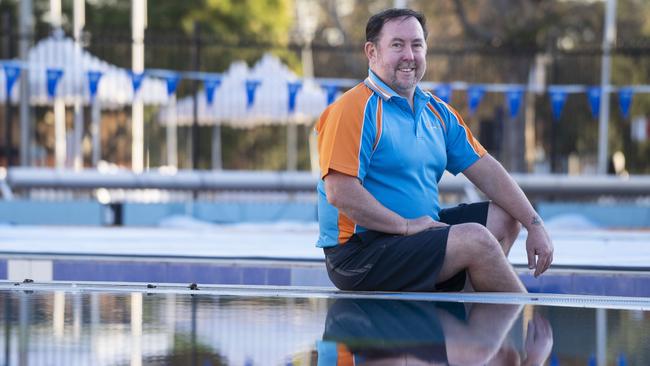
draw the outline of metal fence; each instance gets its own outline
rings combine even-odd
[[[532,93],[526,98],[524,111],[515,120],[508,118],[503,93],[488,93],[474,115],[469,112],[465,94],[455,91],[451,102],[465,117],[470,127],[489,151],[513,171],[528,172],[581,174],[595,171],[597,148],[597,121],[591,114],[585,93],[571,94],[559,121],[552,121],[549,95],[544,92]],[[427,82],[503,83],[529,84],[531,78],[538,78],[542,85],[563,84],[598,85],[601,54],[600,48],[568,50],[503,49],[472,45],[449,46],[435,41],[429,49]],[[300,45],[246,44],[233,45],[199,34],[192,36],[172,35],[149,31],[146,37],[146,68],[188,71],[224,72],[233,58],[243,59],[251,64],[269,50],[290,65],[299,65]],[[223,146],[224,168],[237,169],[283,169],[286,165],[286,133],[284,128],[275,126],[245,131],[231,130]],[[618,113],[616,95],[612,96],[612,112],[610,122],[610,152],[621,151],[626,158],[626,170],[631,173],[650,173],[650,164],[646,158],[650,153],[648,137],[637,139],[633,137],[634,120],[646,120],[650,113],[650,97],[646,94],[637,94],[632,105],[630,117],[624,118]],[[360,45],[345,45],[336,47],[314,44],[313,48],[315,76],[319,78],[340,78],[362,80],[367,72],[367,64]],[[104,112],[102,117],[109,121],[102,133],[102,159],[128,167],[130,159],[130,105],[123,108]],[[613,81],[614,85],[649,84],[645,70],[650,69],[650,48],[646,45],[623,45],[613,51]],[[179,126],[179,168],[210,168],[210,144],[211,126]],[[131,59],[130,34],[112,31],[88,30],[86,40],[86,49],[93,54],[120,67],[129,68]],[[52,131],[48,108],[34,107],[32,160],[34,164],[51,165],[53,160]],[[151,167],[163,164],[164,126],[157,122],[157,107],[150,107],[145,116],[146,153]],[[310,167],[307,140],[310,128],[306,127],[299,135],[298,169],[305,170]],[[14,57],[18,36],[10,32],[4,34],[4,58]],[[199,86],[195,81],[185,80],[179,84],[178,97],[193,95]],[[10,152],[17,153],[18,128],[13,127]],[[199,144],[198,163],[192,165],[192,143]],[[48,35],[46,30],[37,30],[36,40]],[[256,136],[255,142],[242,146],[247,137]],[[14,127],[17,122],[16,111],[11,114]],[[6,135],[5,122],[1,134]],[[86,166],[90,159],[86,156]]]

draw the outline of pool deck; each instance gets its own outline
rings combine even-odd
[[[286,223],[267,225],[262,224],[216,225],[177,227],[133,228],[102,227],[0,226],[0,254],[6,256],[103,256],[153,258],[248,260],[275,261],[323,262],[322,250],[315,247],[318,231],[316,224]],[[576,268],[634,270],[650,270],[650,231],[586,230],[555,230],[550,232],[555,248],[553,265],[557,268]],[[526,234],[523,230],[511,251],[509,258],[514,266],[527,266],[525,243]]]
[[[420,301],[435,301],[473,303],[529,305],[611,309],[650,310],[650,297],[602,296],[562,294],[528,293],[481,293],[471,292],[449,293],[382,292],[365,292],[343,291],[325,287],[230,285],[203,285],[195,290],[188,289],[184,284],[162,284],[152,288],[143,283],[87,282],[82,281],[68,282],[64,281],[52,282],[15,283],[11,281],[0,281],[0,291],[44,291],[48,292],[59,291],[78,293],[82,292],[168,294],[219,296],[290,298],[335,298]]]

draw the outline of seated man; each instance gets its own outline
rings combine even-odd
[[[551,324],[537,311],[529,321],[524,340],[518,339],[520,335],[516,329],[513,333],[513,326],[521,316],[522,305],[508,304],[489,304],[479,303],[469,304],[446,302],[364,299],[337,299],[329,309],[327,314],[322,341],[317,342],[318,366],[342,365],[544,365],[552,350],[553,338]],[[519,344],[525,345],[523,350],[517,350]]]
[[[365,53],[369,61],[369,74],[365,81],[350,90],[324,111],[317,125],[321,180],[318,186],[320,236],[317,245],[324,249],[328,274],[339,289],[361,291],[458,291],[463,289],[467,278],[476,291],[526,292],[524,287],[506,257],[523,223],[528,232],[526,247],[529,265],[536,277],[547,270],[552,262],[553,246],[541,220],[521,190],[498,162],[478,143],[457,112],[438,98],[420,89],[417,85],[424,75],[426,64],[426,21],[422,14],[408,9],[389,9],[372,16],[366,27]],[[445,169],[454,174],[462,173],[492,200],[440,210],[437,185]]]

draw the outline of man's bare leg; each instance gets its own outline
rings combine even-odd
[[[501,245],[506,256],[508,256],[510,249],[517,238],[522,227],[520,223],[498,205],[494,203],[490,202],[488,212],[486,226],[487,228],[493,235]]]
[[[527,292],[506,257],[503,249],[500,244],[488,229],[480,224],[470,223],[450,226],[445,259],[439,277],[439,282],[445,281],[462,270],[467,270],[472,286],[476,291],[489,292]]]
[[[438,317],[444,331],[448,362],[457,365],[484,365],[497,354],[501,348],[504,348],[504,342],[513,325],[517,319],[523,307],[522,305],[490,304],[477,303],[472,305],[467,321],[461,321],[442,309],[438,309]]]

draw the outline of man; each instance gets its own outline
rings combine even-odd
[[[512,332],[513,326],[521,317],[523,305],[477,303],[467,307],[462,303],[422,301],[339,298],[328,308],[322,340],[317,342],[318,366],[338,365],[544,365],[552,350],[553,334],[550,322],[537,311],[529,321],[524,340],[518,331]],[[521,357],[515,344],[524,344],[525,357]]]
[[[537,277],[548,269],[552,261],[553,246],[541,220],[521,190],[498,162],[476,141],[458,113],[439,99],[416,86],[426,72],[426,23],[422,14],[408,9],[389,9],[372,16],[366,27],[365,53],[369,61],[369,75],[366,80],[350,90],[324,111],[317,125],[321,180],[318,186],[320,235],[317,245],[324,248],[327,270],[332,281],[339,289],[362,291],[460,291],[467,280],[476,291],[526,292],[524,287],[506,257],[523,224],[529,230],[526,245],[529,266]],[[445,169],[455,174],[462,173],[492,200],[440,210],[437,184]]]

